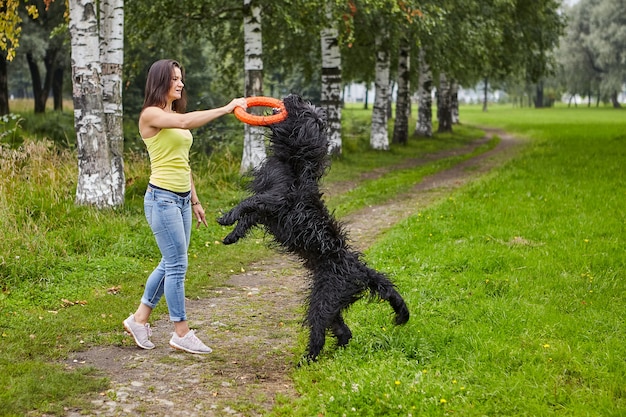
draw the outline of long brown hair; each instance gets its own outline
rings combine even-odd
[[[177,61],[169,59],[163,59],[153,63],[149,70],[146,82],[144,103],[142,109],[154,106],[164,108],[167,104],[167,98],[175,68],[179,68],[181,72],[182,78],[184,81],[184,69]],[[187,98],[184,88],[180,99],[176,100],[172,103],[172,110],[178,113],[182,113],[186,112]]]

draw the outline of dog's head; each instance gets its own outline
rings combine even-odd
[[[273,155],[283,161],[288,161],[293,164],[295,169],[300,170],[305,169],[316,178],[321,177],[329,164],[327,129],[327,119],[325,110],[315,106],[298,95],[292,94],[282,99],[288,114],[287,118],[283,121],[269,126],[272,132],[270,139],[270,150]]]

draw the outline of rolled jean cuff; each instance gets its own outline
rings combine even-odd
[[[175,323],[178,322],[187,321],[187,320],[186,316],[182,317],[174,317],[170,315],[170,321]]]
[[[141,298],[141,303],[151,308],[152,309],[156,308],[157,303],[153,303],[148,300],[144,297]]]

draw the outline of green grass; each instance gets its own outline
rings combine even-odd
[[[623,315],[625,300],[624,268],[625,196],[623,191],[626,119],[623,111],[604,109],[515,109],[493,106],[487,114],[471,106],[461,110],[462,125],[454,135],[409,141],[408,146],[393,146],[390,152],[367,151],[369,113],[352,107],[344,110],[344,156],[334,161],[326,182],[357,180],[362,172],[396,165],[429,152],[463,146],[481,133],[468,125],[497,125],[530,139],[523,154],[498,171],[414,215],[387,233],[366,255],[369,264],[390,274],[407,300],[413,315],[407,326],[393,327],[388,306],[359,302],[346,316],[355,336],[347,348],[336,350],[330,342],[317,363],[294,370],[293,377],[301,396],[295,399],[281,397],[272,415],[373,415],[579,415],[616,416],[625,414],[626,375]],[[100,345],[129,344],[118,326],[139,299],[147,272],[154,266],[158,252],[143,216],[142,201],[149,169],[144,156],[128,154],[125,159],[128,186],[124,208],[104,212],[74,205],[76,158],[74,151],[28,141],[22,150],[4,149],[0,166],[0,402],[4,416],[31,413],[63,414],[63,407],[78,407],[84,393],[105,390],[108,382],[92,370],[70,372],[58,363],[70,352]],[[264,247],[261,233],[228,248],[218,243],[229,230],[210,221],[210,227],[193,232],[187,290],[189,297],[203,296],[206,289],[222,285],[232,272],[272,253]],[[239,155],[224,150],[212,157],[193,156],[196,185],[210,220],[242,198],[238,172]],[[411,170],[394,170],[328,202],[340,215],[386,199],[428,174],[460,161],[452,158]],[[300,354],[305,348],[304,330],[294,350]],[[156,313],[167,312],[163,302]]]
[[[76,153],[71,147],[57,146],[35,134],[36,141],[25,139],[22,146],[2,146],[0,169],[0,402],[3,406],[1,415],[21,415],[34,410],[40,413],[63,414],[63,407],[80,407],[81,393],[104,390],[108,382],[91,369],[81,372],[68,372],[59,362],[71,352],[99,345],[120,345],[130,343],[123,337],[119,324],[136,305],[148,272],[158,261],[158,251],[143,214],[143,197],[149,173],[147,158],[142,154],[128,153],[125,157],[127,188],[125,206],[116,210],[101,210],[75,206],[74,199],[77,174]],[[190,266],[186,288],[188,297],[203,297],[208,289],[222,285],[232,273],[271,253],[265,246],[260,232],[232,247],[218,244],[229,230],[210,220],[209,227],[195,230],[190,248]],[[209,220],[237,203],[243,195],[238,172],[240,156],[221,146],[219,153],[207,158],[198,148],[193,150],[195,181]],[[367,171],[374,168],[393,165],[438,149],[459,146],[479,136],[479,130],[466,129],[463,133],[410,145],[386,153],[365,151],[369,138],[366,130],[352,136],[343,157],[334,162],[330,181],[343,180],[342,173]],[[345,112],[359,126],[368,126],[368,112],[355,109]],[[163,302],[155,313],[166,314],[166,306]]]
[[[328,201],[329,207],[334,210],[337,216],[343,216],[358,209],[386,201],[409,189],[427,176],[450,167],[494,147],[500,139],[496,138],[478,147],[474,151],[461,155],[443,157],[434,161],[407,168],[392,168],[398,162],[398,156],[419,155],[461,147],[484,134],[480,129],[458,126],[453,134],[441,134],[429,139],[425,138],[411,140],[407,145],[383,154],[379,151],[365,151],[346,157],[344,163],[334,165],[328,178],[332,181],[340,179],[344,181],[358,178],[364,170],[351,170],[355,165],[364,164],[370,169],[387,168],[387,172],[374,180],[365,181],[357,187],[341,195],[336,196]]]
[[[626,214],[624,193],[626,144],[624,111],[589,109],[533,109],[492,108],[487,115],[474,108],[462,108],[462,120],[467,123],[498,125],[529,138],[530,144],[520,156],[494,174],[459,191],[398,225],[366,253],[371,265],[391,275],[408,302],[413,315],[406,327],[392,327],[389,306],[362,302],[350,310],[345,321],[353,326],[354,340],[344,349],[326,349],[318,363],[294,371],[293,378],[302,397],[275,408],[273,415],[422,416],[457,415],[539,416],[550,415],[587,416],[617,416],[626,413],[626,381],[624,308],[626,304],[625,261]]]

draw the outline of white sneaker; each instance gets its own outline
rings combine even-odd
[[[135,322],[134,316],[132,313],[127,319],[123,321],[124,328],[130,333],[133,337],[135,341],[138,346],[144,349],[152,349],[156,346],[148,339],[151,337],[152,333],[150,326],[147,322],[144,326]]]
[[[169,343],[171,347],[191,353],[200,354],[207,354],[212,352],[211,348],[207,346],[195,336],[194,330],[190,330],[184,337],[180,337],[174,332],[171,339]]]

